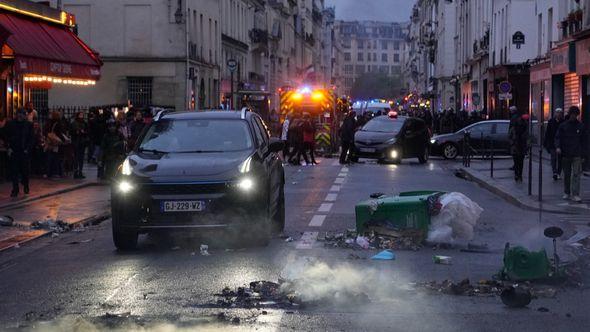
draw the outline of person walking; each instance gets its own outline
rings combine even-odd
[[[85,153],[88,142],[88,125],[85,120],[83,112],[77,112],[74,119],[71,124],[71,132],[72,142],[74,149],[74,179],[84,179],[83,168]]]
[[[309,162],[304,146],[304,139],[303,126],[304,122],[299,115],[293,122],[290,127],[289,131],[291,135],[292,140],[291,144],[294,148],[292,152],[291,159],[290,163],[297,166],[301,165],[301,157],[303,156],[307,166]]]
[[[29,122],[37,122],[38,118],[38,113],[34,108],[34,104],[30,101],[26,103],[25,107],[26,113],[26,117]]]
[[[129,149],[132,150],[136,145],[138,139],[142,131],[145,126],[142,112],[138,110],[134,113],[134,118],[130,125],[130,129],[131,135],[129,141]]]
[[[579,120],[580,114],[580,109],[576,106],[571,106],[568,113],[569,119],[560,124],[555,137],[555,147],[557,154],[561,155],[564,174],[564,194],[563,199],[569,199],[578,203],[582,201],[580,195],[580,183],[582,172],[583,159],[588,148],[587,143],[587,133],[584,126]]]
[[[8,122],[5,129],[8,145],[8,153],[10,168],[10,173],[12,180],[12,186],[11,197],[17,197],[19,193],[19,179],[22,184],[25,195],[28,195],[30,191],[29,184],[29,177],[30,155],[33,145],[33,124],[27,120],[27,115],[25,109],[19,109],[15,120]]]
[[[60,153],[60,146],[66,143],[65,132],[63,127],[60,113],[57,111],[53,111],[50,116],[50,119],[46,128],[46,142],[45,146],[47,157],[47,168],[45,176],[48,178],[53,176],[54,174],[60,177],[63,175],[63,171],[61,163]]]
[[[561,155],[557,154],[555,144],[555,137],[557,133],[558,128],[564,121],[564,114],[563,109],[557,108],[554,113],[553,117],[548,121],[548,123],[544,139],[543,145],[550,155],[551,157],[551,163],[553,174],[553,179],[556,180],[560,179],[562,171],[562,159]]]
[[[100,148],[101,156],[100,161],[104,169],[103,178],[109,180],[110,180],[116,175],[117,167],[122,163],[125,158],[126,151],[125,146],[125,140],[120,131],[118,130],[117,125],[114,120],[110,119],[107,123],[107,131],[102,140]]]
[[[345,164],[351,161],[352,155],[352,151],[354,144],[354,137],[356,126],[355,114],[353,111],[349,111],[342,124],[339,134],[341,142],[341,154],[339,160],[340,164]]]
[[[282,155],[283,153],[283,161],[286,162],[289,160],[290,152],[289,136],[290,116],[286,115],[282,125],[281,136],[281,140],[283,141],[284,145]]]
[[[514,124],[510,127],[509,134],[511,155],[513,155],[515,179],[516,182],[522,182],[523,178],[522,176],[524,165],[524,161],[528,145],[528,114],[525,114],[514,119]]]
[[[310,160],[312,165],[317,165],[315,158],[315,152],[314,154],[315,146],[315,139],[316,129],[309,115],[305,115],[302,126],[303,134],[304,152],[309,152]]]

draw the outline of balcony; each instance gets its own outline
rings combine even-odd
[[[265,79],[264,75],[259,74],[255,72],[249,72],[248,78],[251,83],[263,84],[265,83]]]
[[[562,39],[567,39],[571,37],[579,32],[583,30],[583,11],[580,9],[570,12],[570,14],[559,23],[559,27],[562,31]]]
[[[257,28],[250,30],[249,34],[250,40],[254,43],[259,43],[264,44],[268,43],[269,35],[267,30],[259,29],[255,29]]]

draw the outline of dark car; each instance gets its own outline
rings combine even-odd
[[[468,126],[454,133],[434,136],[431,140],[431,150],[432,154],[442,156],[446,159],[454,159],[459,155],[463,154],[463,150],[465,133],[469,131],[470,137],[470,145],[475,153],[489,153],[493,148],[494,154],[501,155],[506,154],[510,154],[509,129],[509,120],[491,120],[476,123]]]
[[[265,246],[269,242],[272,231],[280,232],[284,229],[285,215],[284,188],[284,170],[277,152],[282,150],[283,142],[270,138],[263,120],[256,114],[245,110],[241,112],[228,111],[167,113],[157,115],[151,125],[144,130],[135,149],[124,162],[112,187],[112,227],[115,246],[122,250],[136,248],[139,233],[161,231],[178,231],[185,232],[220,229]]]
[[[356,158],[366,158],[377,159],[382,162],[392,162],[397,163],[406,158],[412,158],[417,157],[421,163],[427,163],[429,156],[429,145],[430,133],[424,121],[418,118],[396,117],[387,115],[376,117],[372,119],[355,134],[355,147],[354,152]]]

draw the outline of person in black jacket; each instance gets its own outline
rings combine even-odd
[[[12,179],[12,188],[11,197],[16,197],[19,193],[19,177],[23,187],[24,194],[29,194],[29,176],[30,154],[33,147],[34,138],[33,129],[33,124],[27,120],[26,110],[19,109],[15,120],[9,122],[6,126],[5,133],[8,144],[8,152],[10,167],[10,171]]]
[[[562,170],[562,160],[561,155],[557,154],[555,146],[555,136],[559,127],[564,120],[564,113],[561,108],[557,108],[554,113],[554,115],[548,122],[547,128],[544,139],[544,145],[543,145],[548,152],[551,156],[551,163],[553,174],[553,179],[557,180],[560,178]]]
[[[513,123],[509,130],[509,134],[511,154],[513,156],[515,177],[515,182],[522,182],[522,176],[524,165],[524,161],[528,148],[528,114],[525,114],[513,119]]]
[[[341,151],[340,159],[339,161],[341,165],[347,163],[347,160],[350,161],[351,156],[354,143],[354,138],[356,126],[355,113],[352,111],[350,111],[345,118],[342,125],[340,129]]]
[[[579,120],[580,114],[580,110],[576,105],[569,108],[569,119],[561,124],[558,129],[555,138],[555,144],[556,152],[562,156],[562,160],[564,172],[564,199],[570,199],[575,202],[581,202],[580,191],[580,184],[582,172],[582,165],[587,149],[587,134],[584,126]]]

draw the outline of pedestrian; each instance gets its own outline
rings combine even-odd
[[[9,172],[8,170],[9,166],[8,150],[9,148],[8,143],[5,132],[7,121],[5,117],[0,114],[0,181],[4,181],[8,180]]]
[[[37,122],[38,118],[38,113],[34,108],[34,104],[30,101],[26,103],[25,107],[26,113],[26,117],[29,122]]]
[[[49,121],[46,128],[47,128],[45,136],[46,138],[45,150],[47,159],[45,177],[49,178],[55,175],[62,178],[63,174],[60,153],[60,146],[67,143],[65,135],[65,131],[63,127],[60,113],[56,111],[51,112]]]
[[[302,128],[303,132],[304,151],[309,153],[310,159],[312,165],[317,165],[315,158],[315,152],[314,154],[315,146],[315,140],[316,128],[309,115],[305,115]]]
[[[548,121],[548,123],[544,139],[543,145],[550,155],[551,157],[551,163],[553,174],[553,179],[556,180],[560,179],[562,171],[562,156],[556,152],[555,141],[555,137],[557,133],[558,128],[564,121],[564,114],[563,109],[557,108],[554,113],[553,117]]]
[[[293,146],[293,150],[291,154],[290,163],[297,166],[301,165],[301,159],[302,155],[306,165],[310,163],[309,162],[306,151],[305,152],[304,141],[303,126],[304,122],[299,115],[293,120],[289,130],[291,141],[291,145]]]
[[[289,136],[290,116],[286,115],[282,125],[281,135],[281,139],[284,143],[283,152],[283,161],[286,162],[289,160],[290,152]]]
[[[513,155],[515,179],[516,182],[522,182],[523,178],[522,176],[524,165],[524,161],[528,146],[528,114],[525,114],[514,119],[514,124],[510,127],[509,134],[511,155]],[[517,109],[515,112],[518,113]]]
[[[117,167],[124,161],[126,150],[125,145],[125,141],[120,131],[118,130],[116,122],[111,119],[107,123],[107,130],[102,140],[100,149],[101,153],[100,160],[101,166],[104,168],[103,179],[111,180],[116,175]]]
[[[12,186],[11,197],[17,197],[19,193],[19,179],[22,184],[24,194],[28,195],[30,191],[29,184],[29,177],[30,155],[33,143],[33,124],[27,120],[27,114],[25,109],[19,109],[15,120],[8,122],[6,126],[6,135],[8,143],[8,154],[10,166],[10,172],[12,180]]]
[[[71,136],[72,142],[74,149],[74,179],[83,179],[86,177],[83,173],[83,167],[86,148],[88,144],[88,125],[85,120],[84,112],[77,112],[74,119],[71,124]]]
[[[454,119],[454,114],[451,108],[444,112],[440,120],[440,133],[443,134],[453,133],[455,128]]]
[[[138,110],[134,112],[134,116],[133,120],[130,125],[130,133],[131,135],[129,141],[129,149],[131,150],[135,148],[137,141],[145,126],[142,112]]]
[[[345,164],[349,162],[353,156],[354,140],[355,131],[357,126],[355,118],[355,114],[353,111],[349,111],[345,118],[341,127],[339,131],[341,143],[341,154],[339,160],[340,164]]]
[[[47,165],[46,164],[45,139],[39,122],[33,122],[33,137],[34,135],[33,143],[33,147],[31,153],[31,166],[30,173],[36,175],[41,175],[46,174]]]
[[[568,113],[570,119],[560,124],[555,137],[555,144],[556,152],[561,155],[564,174],[564,194],[563,199],[570,199],[575,202],[581,202],[580,191],[580,183],[582,172],[583,159],[588,148],[587,143],[587,133],[584,126],[580,121],[580,109],[576,106],[571,106]]]

